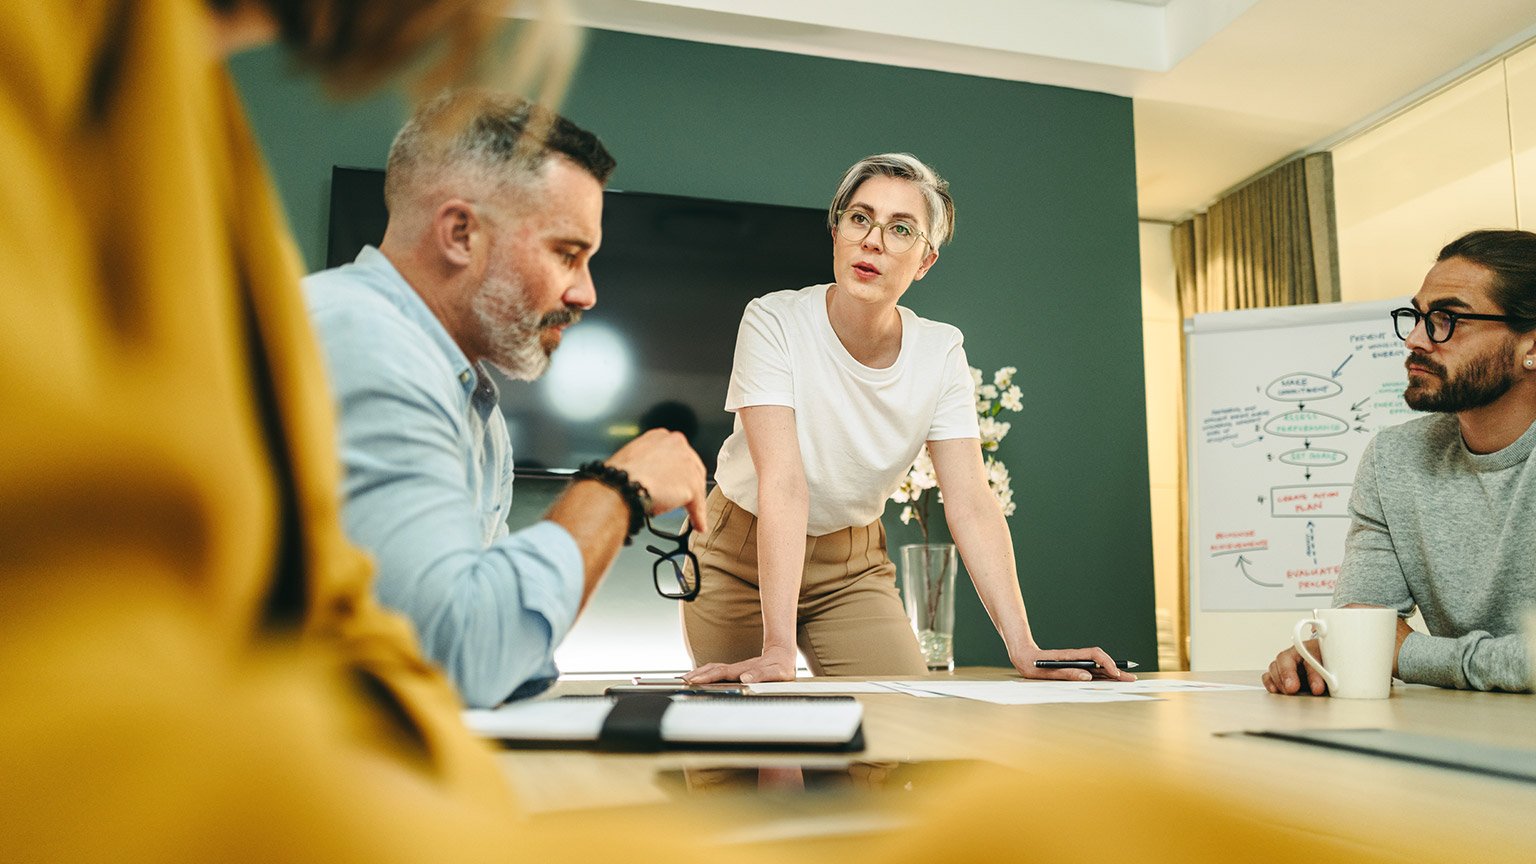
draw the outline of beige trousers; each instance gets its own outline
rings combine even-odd
[[[813,674],[839,676],[920,675],[927,670],[895,585],[895,569],[886,552],[886,535],[879,520],[870,525],[807,538],[796,630],[797,643]],[[713,662],[734,663],[761,655],[764,626],[758,584],[756,517],[727,499],[717,487],[708,498],[709,531],[693,537],[692,548],[700,563],[701,585],[697,600],[682,605],[685,641],[695,666]]]

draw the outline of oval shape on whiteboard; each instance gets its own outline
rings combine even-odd
[[[1309,411],[1291,411],[1272,418],[1264,425],[1264,431],[1275,436],[1296,438],[1323,437],[1343,434],[1349,431],[1349,424],[1340,418],[1328,414],[1307,410]]]
[[[1343,387],[1331,378],[1311,373],[1298,372],[1282,376],[1269,384],[1265,392],[1268,397],[1277,401],[1303,402],[1331,397],[1342,393]]]
[[[1348,454],[1340,451],[1320,448],[1299,448],[1283,453],[1278,457],[1279,461],[1287,464],[1308,467],[1324,467],[1342,464],[1348,460]]]

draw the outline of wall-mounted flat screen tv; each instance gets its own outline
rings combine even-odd
[[[824,210],[612,190],[605,192],[602,246],[591,265],[599,302],[566,332],[545,376],[536,382],[509,381],[494,371],[513,445],[515,464],[521,472],[574,469],[583,462],[606,457],[645,428],[658,425],[686,432],[712,473],[718,450],[732,428],[734,416],[723,410],[740,316],[750,299],[771,292],[825,282],[831,279],[831,242]],[[379,244],[386,224],[382,170],[334,167],[330,207],[328,267],[351,261],[364,244]]]

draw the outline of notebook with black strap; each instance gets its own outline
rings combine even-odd
[[[644,693],[618,696],[569,696],[509,704],[493,710],[473,710],[462,713],[467,726],[476,734],[512,747],[597,749],[634,752],[666,749],[853,752],[863,750],[862,707],[853,697],[680,696]]]

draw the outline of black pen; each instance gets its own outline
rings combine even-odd
[[[1035,662],[1035,667],[1041,669],[1072,669],[1095,670],[1101,667],[1093,660],[1040,660]],[[1137,662],[1121,660],[1116,662],[1116,666],[1120,669],[1133,669],[1138,667]]]

